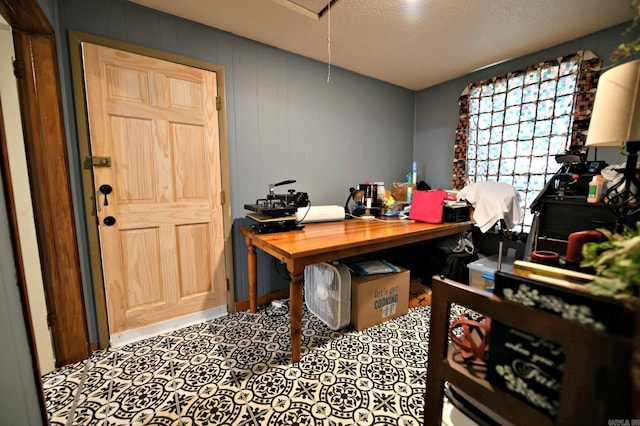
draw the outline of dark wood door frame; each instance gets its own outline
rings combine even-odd
[[[36,0],[0,0],[0,13],[9,24],[13,31],[20,104],[37,236],[48,311],[48,318],[52,333],[56,365],[60,366],[87,359],[90,353],[90,345],[85,311],[79,253],[77,244],[63,114],[61,99],[55,36],[53,28]],[[8,199],[8,209],[15,213],[15,205]],[[17,229],[15,222],[11,225]]]

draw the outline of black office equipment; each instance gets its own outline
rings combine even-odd
[[[449,204],[445,203],[443,207],[443,222],[464,222],[470,220],[470,207],[467,205],[453,204]]]
[[[304,228],[304,225],[300,225],[294,220],[284,220],[280,221],[276,221],[260,222],[251,226],[257,233],[262,234],[270,233],[283,232],[294,230],[299,230]]]
[[[299,230],[305,228],[296,219],[296,214],[299,207],[305,207],[310,205],[308,194],[304,192],[297,192],[293,189],[288,190],[287,194],[275,194],[275,187],[288,184],[295,183],[295,180],[286,180],[278,183],[269,185],[269,192],[266,198],[256,200],[256,204],[245,204],[244,208],[254,213],[248,213],[247,217],[252,219],[258,223],[250,226],[257,232],[261,234],[281,232],[285,232],[293,230]]]
[[[275,187],[288,184],[295,183],[295,180],[286,180],[278,183],[269,185],[269,192],[266,198],[262,199],[257,199],[255,204],[245,204],[244,208],[266,216],[278,218],[278,217],[295,216],[298,207],[306,207],[309,203],[308,193],[302,192],[297,192],[293,189],[288,190],[287,194],[275,194]]]

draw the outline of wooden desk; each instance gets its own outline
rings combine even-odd
[[[240,232],[244,235],[248,250],[248,278],[250,311],[255,314],[257,307],[257,274],[256,247],[262,250],[286,264],[291,278],[289,291],[290,305],[291,340],[292,362],[300,362],[302,323],[302,283],[304,268],[309,265],[325,262],[450,235],[471,230],[472,222],[433,224],[420,223],[404,220],[392,220],[386,221],[354,219],[343,221],[308,224],[301,230],[269,234],[258,234],[250,227],[241,228]]]

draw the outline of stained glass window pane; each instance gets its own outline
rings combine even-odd
[[[537,108],[537,104],[535,103],[527,103],[522,106],[521,115],[523,121],[530,120],[534,120],[536,116]]]
[[[540,79],[540,70],[536,69],[537,70],[532,70],[528,72],[525,78],[525,84],[539,83]]]
[[[507,95],[507,104],[508,106],[517,105],[521,104],[522,100],[522,88],[517,88],[509,91]]]
[[[488,163],[488,171],[489,175],[493,176],[497,176],[499,173],[499,168],[500,162],[497,160],[490,160]]]
[[[482,130],[478,132],[478,145],[487,145],[490,139],[491,134],[490,130]]]
[[[557,92],[558,96],[569,94],[573,94],[575,90],[576,86],[576,75],[569,75],[564,77],[563,77],[558,80],[558,85]]]
[[[505,126],[503,139],[506,140],[517,140],[517,138],[519,126],[516,124],[517,125]]]
[[[539,93],[539,86],[537,85],[530,85],[525,87],[523,91],[522,102],[524,103],[537,101]]]
[[[553,100],[546,100],[538,103],[537,114],[537,119],[539,120],[548,119],[552,117],[554,110],[555,104]]]
[[[520,119],[521,106],[519,105],[515,105],[517,106],[512,106],[508,108],[507,108],[505,116],[505,124],[511,124],[518,123]]]
[[[569,146],[572,136],[573,117],[579,68],[578,57],[561,63],[543,64],[526,72],[498,78],[490,83],[473,87],[470,92],[469,109],[469,127],[466,171],[468,182],[485,181],[499,181],[511,184],[519,191],[524,205],[525,217],[518,230],[528,232],[532,218],[529,207],[558,166],[554,156],[565,151]]]
[[[530,162],[529,158],[523,157],[517,157],[516,162],[515,173],[519,175],[523,175],[528,173],[529,171]]]
[[[549,151],[549,138],[535,138],[532,151],[532,155],[537,156],[542,156],[546,155]]]
[[[563,136],[555,136],[551,137],[550,142],[550,147],[549,151],[551,155],[561,154],[565,149],[569,141],[567,134]]]
[[[517,147],[517,142],[512,140],[513,141],[507,141],[503,143],[502,156],[504,158],[514,158],[516,157]]]
[[[515,166],[515,160],[513,159],[503,159],[500,163],[500,169],[503,174],[507,174],[509,175],[513,173]]]
[[[488,84],[481,87],[481,96],[484,97],[491,96],[494,92],[494,88],[493,84]]]
[[[578,68],[578,62],[576,61],[567,61],[560,64],[560,74],[563,75],[568,75],[568,74],[572,75],[577,76]]]
[[[528,160],[530,155],[531,155],[533,147],[533,143],[532,139],[526,139],[528,140],[523,140],[518,142],[517,149],[517,154],[516,152],[517,157],[523,157],[527,159],[528,162]]]
[[[562,96],[557,98],[555,104],[554,109],[555,107],[554,115],[557,117],[563,115],[567,115],[571,114],[573,108],[573,104],[574,100],[572,95]]]
[[[478,124],[478,128],[483,129],[487,129],[491,127],[491,114],[489,113],[481,113],[479,117]]]
[[[553,80],[551,81],[547,81],[542,83],[540,87],[540,93],[539,98],[542,99],[551,99],[555,97],[556,93],[556,82],[557,81]]]
[[[492,132],[491,135],[490,143],[501,143],[503,139],[502,128],[503,127],[495,127]]]
[[[491,160],[500,159],[501,157],[501,144],[491,144],[493,145],[489,145],[489,159]]]
[[[542,190],[546,182],[543,176],[545,175],[534,175],[530,177],[528,186],[530,190],[534,191],[538,191]]]
[[[480,112],[483,113],[489,112],[493,110],[493,105],[492,98],[490,97],[483,97],[480,101]]]
[[[485,145],[479,145],[477,151],[477,159],[480,160],[488,160],[488,147]]]
[[[517,76],[512,76],[508,81],[508,89],[516,88],[517,87],[522,87],[523,83],[523,76],[521,75],[515,75]]]
[[[555,65],[551,66],[547,66],[542,68],[541,70],[541,74],[542,80],[549,80],[553,79],[554,81],[557,79],[559,72],[559,66]]]
[[[504,93],[496,94],[493,98],[493,110],[496,111],[503,111],[505,107],[506,97]]]
[[[534,122],[526,121],[528,122],[522,122],[520,125],[520,130],[518,135],[518,139],[522,141],[526,141],[531,139],[533,136],[534,130],[534,126],[535,128]]]
[[[469,102],[469,112],[472,114],[478,114],[479,110],[479,99],[476,98],[476,99],[471,98]]]
[[[542,121],[537,121],[535,127],[535,136],[539,137],[542,136],[546,136],[550,134],[551,132],[551,121],[549,120],[544,120]]]

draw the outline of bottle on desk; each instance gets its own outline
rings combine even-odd
[[[592,177],[592,179],[589,184],[587,202],[590,203],[596,203],[600,202],[602,198],[603,182],[603,177],[601,174],[597,174]]]

